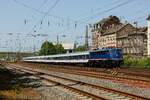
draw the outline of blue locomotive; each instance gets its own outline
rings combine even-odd
[[[96,51],[91,51],[89,54],[89,62],[90,66],[93,65],[91,66],[95,66],[95,65],[99,67],[120,67],[120,64],[124,63],[123,62],[123,60],[122,49],[116,48],[102,48],[104,49],[94,50]]]
[[[61,54],[53,55],[41,56],[27,57],[23,58],[22,62],[23,61],[28,62],[35,62],[57,64],[83,64],[87,66],[94,67],[120,67],[120,65],[123,61],[122,50],[118,48],[102,48],[104,49],[100,49],[91,51],[80,52],[74,53]]]

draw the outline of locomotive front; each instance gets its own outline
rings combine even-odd
[[[89,56],[90,60],[89,58],[91,64],[93,65],[91,66],[102,67],[120,67],[120,65],[123,61],[122,50],[118,48],[102,48],[104,49],[100,49],[93,51],[90,52],[90,58]]]

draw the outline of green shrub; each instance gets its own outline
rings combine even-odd
[[[132,57],[128,55],[124,57],[124,65],[130,67],[143,68],[150,68],[150,57],[145,57],[140,59]]]
[[[131,66],[132,64],[132,60],[130,60],[130,56],[125,56],[124,59],[124,65]]]

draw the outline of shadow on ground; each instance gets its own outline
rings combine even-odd
[[[25,88],[36,88],[40,86],[41,86],[41,85],[38,79],[33,79],[28,77],[31,77],[31,74],[21,73],[19,73],[13,70],[9,70],[4,67],[0,65],[0,99],[1,100],[1,96],[2,98],[3,96],[1,93],[1,92],[6,91],[10,91],[8,90],[16,91],[14,92],[18,94],[18,92],[19,94],[21,90]]]

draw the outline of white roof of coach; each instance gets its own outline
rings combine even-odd
[[[84,51],[86,52],[82,52],[70,53],[62,54],[52,55],[40,56],[26,57],[24,58],[27,59],[32,58],[30,59],[34,58],[32,59],[37,58],[41,58],[54,57],[60,57],[73,56],[81,55],[85,55],[89,54],[89,51]]]

